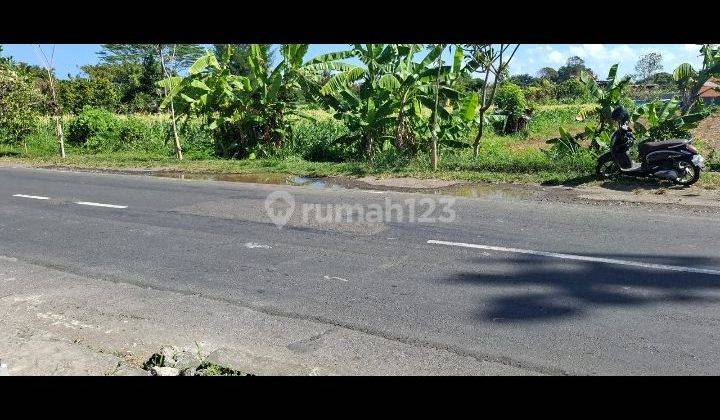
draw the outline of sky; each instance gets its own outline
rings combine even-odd
[[[688,62],[697,68],[701,63],[699,55],[699,45],[691,44],[522,44],[510,65],[510,74],[527,74],[535,75],[540,68],[547,67],[557,68],[565,64],[568,57],[578,56],[584,59],[587,65],[601,77],[605,76],[613,63],[619,63],[619,75],[633,74],[635,65],[639,57],[648,52],[658,52],[662,55],[664,71],[671,72],[681,63]],[[80,66],[87,64],[94,64],[99,61],[97,53],[100,49],[100,44],[57,44],[55,48],[55,65],[57,77],[66,78],[68,74],[73,75],[80,73]],[[13,56],[16,60],[34,64],[42,64],[42,56],[37,50],[37,46],[29,44],[3,44],[3,56]],[[349,47],[345,44],[311,44],[307,57],[308,59],[324,53],[343,50]],[[40,45],[49,58],[52,45]]]

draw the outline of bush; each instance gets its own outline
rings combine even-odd
[[[522,89],[517,85],[512,83],[506,82],[499,87],[494,100],[494,104],[500,109],[503,110],[506,115],[517,118],[523,115],[523,114],[527,108],[527,102]]]
[[[339,140],[348,134],[348,130],[343,124],[333,120],[327,120],[313,122],[305,121],[299,121],[293,124],[291,138],[291,150],[295,153],[299,154],[303,159],[310,161],[320,161],[341,162],[358,153]]]
[[[118,142],[116,148],[128,150],[136,150],[164,154],[168,154],[172,152],[172,141],[171,126],[170,121],[154,120],[147,117],[131,116],[127,118],[119,121]]]
[[[502,111],[500,113],[507,116],[507,120],[504,124],[504,133],[509,134],[517,132],[524,129],[528,118],[525,115],[528,105],[523,90],[519,86],[512,83],[506,82],[500,86],[494,100],[494,104]]]
[[[572,100],[582,99],[582,98],[586,97],[587,90],[584,84],[583,84],[578,78],[574,77],[556,85],[556,98],[559,100],[567,99]]]
[[[22,142],[28,136],[36,131],[39,119],[38,106],[42,99],[30,78],[8,66],[2,66],[0,70],[0,143],[4,142],[15,144]]]
[[[190,119],[178,126],[181,138],[181,142],[185,157],[189,159],[210,159],[216,157],[215,148],[215,142],[211,132],[205,129],[201,121],[193,119]],[[171,140],[172,137],[171,128],[168,122],[168,135]],[[169,146],[172,147],[172,142]]]
[[[109,111],[101,108],[91,108],[87,107],[73,120],[69,123],[67,131],[67,141],[71,144],[84,146],[90,149],[95,150],[107,148],[113,149],[117,148],[118,144],[119,121],[115,115]]]

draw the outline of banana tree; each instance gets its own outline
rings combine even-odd
[[[700,51],[703,58],[703,64],[701,70],[696,70],[688,63],[683,63],[676,68],[673,74],[673,78],[677,83],[681,93],[681,107],[683,115],[687,113],[697,104],[700,97],[701,90],[706,82],[711,78],[720,76],[720,47],[706,44],[701,47]]]
[[[176,98],[176,112],[184,119],[194,116],[201,118],[206,128],[214,133],[217,154],[228,157],[241,157],[251,153],[267,154],[273,147],[281,147],[290,133],[290,126],[286,117],[291,114],[306,117],[299,108],[300,91],[319,95],[318,71],[345,68],[332,62],[320,60],[302,61],[308,49],[308,44],[289,44],[280,46],[281,61],[273,68],[268,67],[269,51],[257,44],[252,44],[248,56],[249,73],[243,76],[232,74],[231,60],[235,51],[232,45],[227,45],[220,60],[210,51],[198,59],[190,68],[187,77],[174,76],[165,79],[158,83],[169,91],[161,106],[166,106]]]
[[[643,105],[637,108],[633,114],[634,128],[638,138],[655,139],[686,137],[690,135],[690,130],[698,125],[708,114],[704,112],[699,112],[683,114],[680,101],[674,99],[667,101],[654,101]],[[644,123],[639,121],[644,116]]]
[[[629,100],[624,93],[630,82],[631,76],[626,76],[621,78],[617,76],[618,64],[614,64],[610,69],[608,74],[606,86],[601,88],[593,78],[586,71],[581,71],[580,76],[580,80],[585,86],[591,98],[595,101],[591,106],[583,108],[577,116],[577,121],[584,121],[592,117],[596,117],[598,121],[598,125],[586,125],[585,135],[591,139],[591,147],[597,149],[601,149],[604,139],[608,136],[602,135],[612,127],[612,120],[611,115],[613,110],[618,106]]]
[[[397,44],[355,44],[352,49],[330,54],[324,61],[335,61],[353,57],[361,61],[362,65],[349,65],[344,69],[332,75],[321,88],[325,105],[335,111],[335,117],[345,123],[350,132],[344,139],[350,144],[361,143],[364,154],[368,159],[372,159],[374,150],[379,147],[383,147],[394,138],[389,131],[396,120],[397,114],[396,94],[401,87],[401,83],[396,74],[402,66],[416,51],[414,47]]]

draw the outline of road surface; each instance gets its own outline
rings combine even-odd
[[[440,211],[437,195],[170,179],[141,176],[82,173],[0,167],[0,264],[12,260],[91,279],[136,286],[166,293],[182,293],[285,319],[306,321],[333,329],[343,329],[390,342],[453,354],[461,360],[474,360],[492,367],[517,369],[511,373],[548,374],[720,374],[720,224],[717,216],[687,215],[655,208],[626,208],[622,206],[547,203],[501,196],[456,199],[449,205],[455,216],[453,220],[410,221],[408,203],[432,200]],[[384,206],[399,202],[405,217],[388,220],[323,220],[301,211],[305,203],[333,209],[340,205]],[[295,210],[285,226],[278,227],[267,215],[266,199],[273,191],[287,191],[295,202]],[[449,360],[425,360],[433,373],[457,372]],[[309,357],[324,344],[320,342],[299,349]],[[371,349],[355,358],[382,356],[382,349]],[[203,318],[213,314],[198,312],[192,316]]]

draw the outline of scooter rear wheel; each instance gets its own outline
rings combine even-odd
[[[606,153],[598,158],[598,161],[596,167],[596,176],[601,180],[605,180],[614,178],[620,174],[621,170],[620,168],[609,153]]]
[[[679,174],[678,178],[674,182],[677,184],[685,186],[689,186],[697,182],[700,176],[701,170],[698,166],[690,162],[679,162],[678,165]]]

